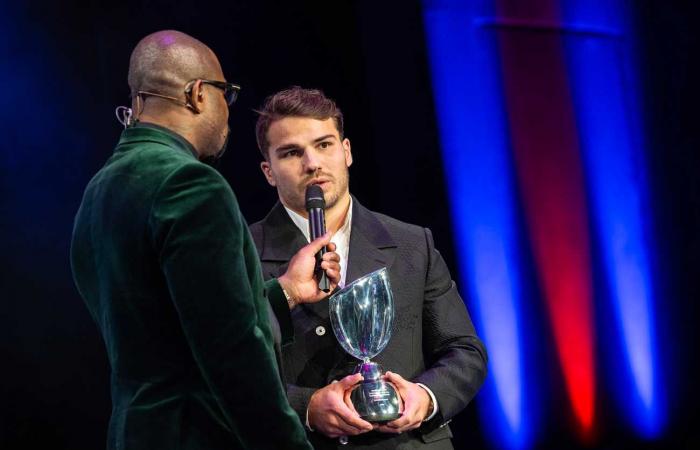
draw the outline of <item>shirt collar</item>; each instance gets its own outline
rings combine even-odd
[[[302,233],[308,242],[310,242],[310,236],[308,220],[294,211],[284,206],[284,208],[293,222]],[[353,200],[351,195],[347,214],[343,224],[335,234],[349,237],[351,229],[353,206]]]

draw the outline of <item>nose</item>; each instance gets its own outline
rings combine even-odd
[[[304,167],[307,172],[316,172],[321,166],[320,158],[318,154],[314,148],[305,149],[303,159]]]

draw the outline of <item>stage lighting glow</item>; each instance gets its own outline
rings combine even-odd
[[[525,376],[519,305],[519,269],[517,263],[517,233],[514,222],[515,208],[507,133],[501,93],[497,48],[493,32],[480,26],[476,20],[489,6],[489,2],[429,2],[425,3],[424,16],[443,157],[458,253],[460,257],[460,280],[468,288],[470,303],[477,327],[487,346],[489,354],[489,375],[479,400],[488,434],[502,447],[521,448],[528,446],[530,416],[525,414],[525,404],[534,415],[538,406],[527,402],[524,386],[535,381]]]
[[[535,378],[525,366],[533,362],[524,356],[525,345],[522,288],[532,281],[522,278],[518,255],[522,249],[531,248],[565,385],[581,440],[595,439],[597,371],[608,376],[619,405],[641,437],[658,437],[665,420],[659,357],[657,352],[651,238],[637,87],[634,74],[634,35],[624,1],[592,2],[581,0],[541,0],[529,3],[488,0],[467,1],[425,0],[424,16],[436,109],[463,284],[468,287],[476,322],[490,352],[490,374],[479,400],[488,434],[497,447],[518,448],[532,446],[539,405]],[[594,295],[601,300],[599,313],[613,315],[625,370],[596,369],[595,342]],[[529,246],[518,242],[515,188],[518,192],[529,234]],[[591,270],[599,263],[606,274],[607,285],[594,292]],[[602,345],[609,362],[614,345]],[[517,170],[511,170],[511,149]]]
[[[557,353],[577,430],[584,441],[592,437],[594,422],[596,377],[593,344],[592,280],[589,251],[588,216],[579,150],[577,127],[572,103],[562,40],[563,27],[559,28],[559,17],[552,1],[539,2],[540,8],[523,12],[513,3],[498,1],[500,18],[511,21],[515,18],[521,22],[497,24],[510,134],[530,241],[542,293],[547,308]],[[542,23],[548,23],[547,28],[540,28]]]
[[[653,283],[650,267],[651,237],[649,232],[644,152],[638,113],[637,86],[634,68],[633,37],[622,2],[607,2],[595,8],[583,1],[565,1],[567,20],[591,23],[617,32],[605,35],[580,34],[572,36],[566,42],[584,158],[586,163],[588,184],[594,219],[609,291],[607,295],[611,302],[610,310],[615,316],[623,356],[626,360],[627,373],[614,374],[613,383],[619,396],[618,401],[639,434],[645,437],[655,437],[660,431],[663,419],[655,337]]]

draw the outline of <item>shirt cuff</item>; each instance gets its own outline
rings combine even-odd
[[[425,385],[421,383],[416,383],[417,385],[426,390],[430,397],[433,405],[433,409],[430,415],[423,420],[423,422],[426,422],[430,420],[437,414],[438,410],[438,404],[436,398],[431,390]],[[308,417],[308,410],[307,412],[307,419]],[[307,422],[307,427],[308,425],[308,420]]]

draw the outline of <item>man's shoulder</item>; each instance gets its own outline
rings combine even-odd
[[[277,203],[263,218],[257,221],[251,223],[250,222],[248,226],[253,237],[262,236],[263,230],[266,224],[271,221],[271,217],[275,212],[275,211],[278,206]]]
[[[368,221],[368,216],[372,217],[380,223],[393,238],[401,238],[414,239],[419,238],[424,239],[425,231],[425,227],[400,220],[386,214],[374,211],[364,208],[364,212],[359,215],[358,220]]]
[[[278,201],[267,213],[263,218],[255,222],[249,223],[249,229],[254,241],[258,246],[262,245],[263,234],[265,233],[265,229],[274,230],[286,229],[289,227],[296,229],[281,203]]]
[[[187,154],[181,149],[176,148],[160,142],[141,142],[127,148],[117,147],[113,158],[119,159],[121,158],[132,163],[138,164],[140,169],[147,170],[155,170],[163,172],[167,172],[182,167],[201,165],[208,167],[200,162],[191,155]]]
[[[139,143],[127,146],[117,146],[114,153],[106,163],[101,172],[108,174],[116,174],[121,173],[132,178],[140,178],[157,183],[162,182],[175,174],[189,174],[193,177],[203,177],[220,182],[224,180],[220,173],[213,168],[199,161],[190,154],[185,153],[182,149],[176,148],[160,142],[139,142]]]

